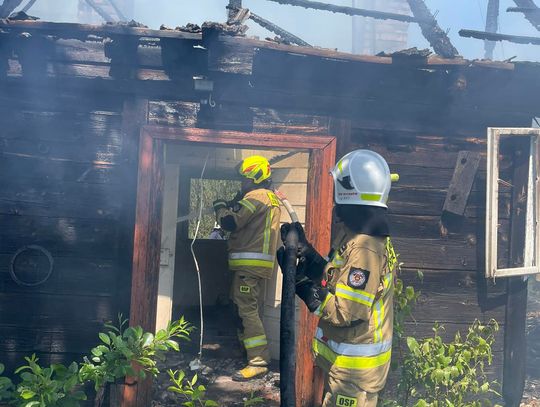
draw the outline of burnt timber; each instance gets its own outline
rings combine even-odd
[[[502,324],[494,352],[493,378],[500,380],[504,364],[505,288],[500,284],[494,286],[483,278],[483,235],[485,211],[485,127],[528,127],[540,110],[537,64],[478,61],[422,55],[394,56],[360,56],[313,47],[299,47],[229,35],[212,27],[203,27],[202,34],[111,25],[97,26],[35,22],[0,22],[0,121],[4,130],[0,136],[0,217],[1,221],[0,282],[1,331],[0,352],[8,367],[16,366],[25,354],[36,352],[44,362],[76,360],[92,346],[103,321],[114,318],[118,311],[129,314],[140,128],[149,125],[170,129],[189,128],[194,133],[204,133],[209,129],[262,136],[266,133],[336,137],[339,152],[365,147],[381,153],[402,179],[392,192],[390,214],[395,246],[404,265],[403,279],[416,285],[415,270],[424,271],[421,305],[415,312],[416,323],[408,323],[411,334],[427,337],[435,320],[446,324],[448,338],[476,318],[486,321],[493,317]],[[480,154],[480,163],[463,212],[466,221],[459,230],[442,233],[439,222],[460,150]],[[14,252],[28,243],[45,246],[55,258],[56,271],[47,283],[33,290],[15,285],[6,269]],[[510,260],[510,220],[512,216],[512,191],[501,187],[500,263]],[[213,82],[212,91],[195,90],[194,76]],[[210,96],[216,107],[208,106]]]
[[[521,36],[480,31],[472,30],[466,30],[464,29],[459,31],[460,36],[490,41],[506,41],[519,44],[527,44],[540,45],[540,37]]]

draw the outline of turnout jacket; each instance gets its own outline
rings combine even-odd
[[[275,254],[277,249],[281,213],[280,202],[276,195],[270,190],[261,188],[249,192],[236,204],[231,208],[219,208],[216,212],[217,219],[223,228],[231,232],[228,242],[229,265],[230,271],[242,271],[263,278],[270,278],[272,274],[276,260]],[[232,231],[227,229],[232,219],[235,227]]]
[[[315,312],[320,318],[313,344],[313,349],[316,359],[316,364],[328,374],[338,379],[356,382],[365,392],[376,393],[384,387],[389,369],[392,345],[393,323],[393,271],[397,262],[396,257],[389,238],[354,233],[342,225],[340,232],[334,241],[330,260],[325,271],[325,277],[329,293],[324,301]]]

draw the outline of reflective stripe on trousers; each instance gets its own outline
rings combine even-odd
[[[234,253],[229,253],[229,266],[250,266],[270,268],[274,267],[275,256],[271,254],[260,253],[254,252],[238,252]]]
[[[243,340],[245,348],[248,349],[254,348],[256,347],[263,346],[267,345],[267,339],[265,335],[261,335],[255,337],[247,338]]]
[[[329,339],[324,338],[324,333],[321,328],[317,328],[315,338],[323,343],[333,352],[340,355],[351,356],[375,356],[383,353],[391,349],[392,345],[392,340],[389,340],[377,343],[369,344],[362,343],[362,344],[339,343]]]
[[[355,370],[359,370],[375,368],[384,365],[391,360],[391,342],[379,347],[385,343],[375,344],[359,344],[363,347],[358,347],[359,345],[347,344],[342,344],[332,343],[340,347],[346,345],[347,351],[351,351],[351,347],[355,347],[355,353],[374,353],[377,347],[383,348],[383,352],[369,356],[370,355],[352,355],[340,354],[334,351],[329,345],[330,341],[326,342],[316,338],[313,338],[313,350],[316,355],[320,356],[336,367]]]

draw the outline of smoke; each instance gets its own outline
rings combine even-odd
[[[263,0],[244,0],[243,5],[262,17],[271,21],[315,46],[351,52],[353,44],[352,37],[352,17],[344,15],[279,4]],[[205,21],[225,21],[227,0],[116,0],[119,4],[132,2],[134,10],[132,18],[152,28],[158,28],[162,24],[172,27],[193,23],[201,24]],[[484,58],[484,41],[460,37],[458,31],[463,28],[479,30],[484,30],[488,0],[426,0],[426,3],[435,14],[442,29],[448,30],[450,38],[463,57],[470,59]],[[38,0],[30,13],[50,21],[85,22],[91,21],[79,21],[78,9],[80,0]],[[506,9],[516,4],[511,0],[500,0],[499,32],[517,35],[540,36],[539,32],[519,13],[507,13]],[[496,44],[494,59],[503,60],[516,56],[516,60],[540,61],[540,46],[522,45],[505,42]],[[406,0],[355,0],[358,7],[395,12],[396,3],[402,2],[406,7]],[[418,26],[410,23],[407,33],[406,47],[428,48],[429,44],[423,37]],[[385,36],[383,27],[384,21],[360,17],[356,19],[359,28],[368,31],[374,27],[378,37]],[[262,38],[275,36],[249,20],[250,29],[248,35]],[[371,48],[371,53],[394,50],[388,41]],[[340,5],[349,6],[353,5],[353,0],[318,0]]]

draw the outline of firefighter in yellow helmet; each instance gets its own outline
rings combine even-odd
[[[234,274],[231,290],[231,297],[237,308],[242,324],[240,338],[247,352],[248,365],[234,374],[233,379],[239,381],[249,380],[267,373],[270,358],[266,334],[259,313],[259,301],[264,295],[264,280],[270,278],[274,270],[276,249],[279,238],[280,213],[280,202],[271,189],[271,169],[268,160],[261,156],[252,156],[243,160],[237,168],[242,180],[240,193],[235,200],[228,202],[220,200],[214,202],[216,218],[221,227],[231,233],[228,241],[229,267]]]
[[[356,150],[344,156],[332,171],[335,187],[335,216],[337,220],[335,227],[331,253],[326,261],[307,241],[300,223],[287,224],[282,227],[282,239],[292,226],[299,231],[299,242],[296,293],[306,304],[309,310],[320,317],[313,342],[315,361],[325,374],[323,407],[335,406],[376,407],[379,391],[384,387],[390,364],[393,323],[393,285],[396,257],[390,241],[386,205],[391,183],[397,176],[391,175],[386,161],[377,153],[366,150]],[[284,251],[280,248],[278,259],[281,264]]]

